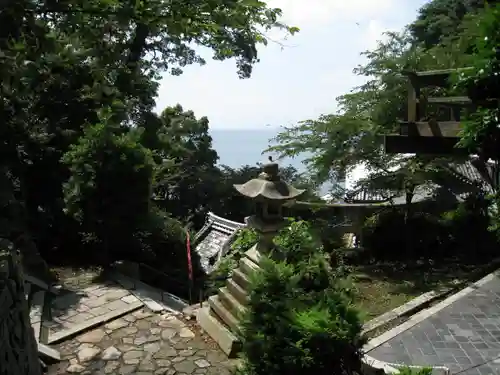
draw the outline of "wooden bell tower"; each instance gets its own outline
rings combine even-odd
[[[458,70],[451,69],[419,72],[411,72],[407,71],[403,73],[408,79],[408,101],[407,120],[400,122],[399,135],[384,135],[385,152],[390,153],[407,153],[443,155],[466,154],[466,150],[454,147],[459,140],[458,135],[461,128],[460,121],[461,111],[466,108],[473,110],[473,104],[470,98],[466,96],[447,97],[431,96],[424,96],[422,92],[424,88],[445,88],[449,86],[449,77]]]

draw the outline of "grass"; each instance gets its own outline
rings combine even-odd
[[[492,259],[484,259],[480,262],[473,262],[469,260],[449,259],[439,263],[418,261],[412,264],[397,262],[392,262],[353,266],[354,283],[357,293],[356,305],[360,309],[363,319],[367,321],[395,308],[426,292],[442,288],[456,287],[465,281],[475,281],[488,272],[483,271],[482,275],[478,275],[478,270],[483,270],[490,264]]]
[[[382,280],[372,280],[363,278],[355,280],[355,286],[357,293],[356,306],[362,312],[362,317],[365,322],[376,317],[401,305],[418,296],[420,294],[414,293],[404,293],[399,290],[398,286],[391,282]]]

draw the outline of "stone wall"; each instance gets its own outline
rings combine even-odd
[[[41,368],[38,356],[37,343],[30,322],[28,302],[26,298],[20,258],[18,254],[10,248],[6,250],[0,250],[0,375],[41,375]]]

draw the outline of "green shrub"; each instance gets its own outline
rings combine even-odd
[[[350,374],[360,368],[362,354],[361,349],[365,341],[361,334],[362,326],[358,313],[352,306],[352,293],[342,267],[337,270],[331,268],[329,259],[319,242],[312,234],[309,222],[292,221],[290,226],[281,231],[275,240],[279,261],[263,258],[261,271],[252,275],[247,313],[241,324],[241,337],[243,345],[243,366],[240,372],[246,375],[319,374],[331,375]]]
[[[206,295],[216,293],[217,289],[225,285],[225,280],[231,276],[231,271],[238,266],[238,262],[245,252],[258,242],[258,235],[255,230],[248,228],[243,228],[238,231],[235,239],[231,246],[231,252],[222,258],[217,267],[210,275],[207,284]],[[306,221],[298,220],[288,218],[289,226],[281,230],[275,238],[274,242],[277,246],[288,249],[295,249],[300,251],[304,242],[312,241],[317,248],[322,248],[322,242],[317,231],[313,231],[313,223]],[[335,250],[331,252],[330,259],[333,263],[335,271],[339,272],[344,276],[349,273],[349,268],[344,264],[345,252]],[[311,247],[311,243],[307,246]]]
[[[491,221],[487,214],[486,201],[480,197],[471,196],[469,199],[456,205],[455,209],[442,213],[412,212],[409,218],[405,219],[404,211],[397,209],[381,212],[370,217],[366,220],[363,230],[363,247],[367,250],[369,255],[365,259],[371,258],[376,261],[408,261],[420,259],[432,259],[437,261],[449,258],[459,257],[463,259],[480,260],[492,256],[496,253],[497,243],[494,234],[488,231]],[[477,238],[482,238],[479,244]]]
[[[433,371],[432,368],[417,368],[419,369],[407,367],[402,367],[404,368],[399,369],[399,375],[432,375]]]

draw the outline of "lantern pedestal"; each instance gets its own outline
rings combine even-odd
[[[268,255],[273,246],[273,238],[284,225],[282,213],[282,207],[284,203],[295,199],[304,193],[304,190],[297,190],[280,179],[278,165],[274,163],[263,165],[263,170],[259,177],[251,180],[242,185],[235,185],[236,189],[243,195],[255,201],[256,205],[256,214],[246,220],[248,227],[255,229],[259,235],[259,242],[246,252],[240,260],[237,268],[233,270],[231,277],[226,281],[226,285],[218,290],[218,294],[208,297],[208,306],[198,310],[197,320],[202,329],[209,334],[229,357],[235,356],[242,346],[238,339],[240,318],[247,308],[248,300],[248,292],[252,273],[259,270],[261,253]]]
[[[259,269],[258,263],[260,258],[260,254],[255,244],[251,249],[245,252],[245,256],[240,259],[238,268],[234,269],[231,277],[226,281],[226,285],[218,290],[218,294],[208,297],[208,306],[198,310],[197,320],[202,329],[218,344],[223,352],[230,357],[234,357],[240,350],[241,344],[238,338],[240,315],[244,313],[247,305],[249,280],[251,274]]]

